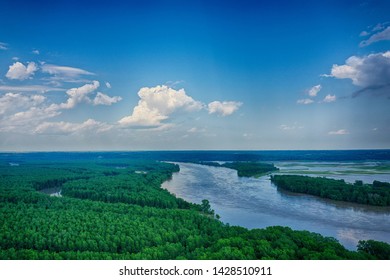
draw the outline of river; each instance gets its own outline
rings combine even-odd
[[[372,239],[390,243],[390,207],[385,208],[333,201],[306,195],[280,191],[271,183],[268,176],[257,178],[239,178],[235,170],[225,168],[186,163],[178,163],[180,167],[180,172],[173,174],[172,179],[164,183],[162,187],[179,197],[191,202],[200,203],[202,199],[207,199],[216,213],[220,215],[223,222],[233,225],[238,225],[250,228],[261,228],[277,225],[287,226],[297,230],[306,230],[319,233],[325,236],[331,236],[336,238],[348,249],[355,250],[358,241]],[[328,174],[328,177],[342,178],[351,182],[357,179],[366,182],[371,182],[379,176],[379,180],[389,181],[389,174],[368,174],[360,175],[352,172],[343,174],[335,163],[326,167],[327,172],[334,170],[335,174]],[[275,165],[281,168],[281,173],[299,173],[300,163],[288,164],[282,162]],[[311,166],[305,165],[306,175],[311,169],[316,175],[322,167],[318,164],[312,163]]]

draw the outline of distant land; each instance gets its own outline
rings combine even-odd
[[[371,240],[359,240],[356,250],[348,250],[334,238],[303,230],[294,230],[284,225],[250,229],[221,221],[226,218],[213,208],[219,205],[217,199],[238,199],[243,198],[245,207],[259,206],[266,201],[290,199],[288,195],[275,193],[266,174],[289,172],[302,170],[296,168],[302,165],[308,173],[312,164],[315,172],[331,172],[340,177],[344,166],[357,174],[364,168],[370,168],[369,178],[374,178],[376,174],[387,177],[390,158],[390,150],[350,150],[346,151],[165,151],[117,152],[54,152],[0,153],[0,211],[3,218],[0,222],[0,259],[390,259],[390,245],[386,242]],[[187,164],[186,171],[196,181],[199,175],[212,187],[219,183],[213,174],[234,176],[223,167],[233,168],[236,173],[244,171],[243,178],[234,174],[237,184],[249,184],[250,188],[232,189],[228,192],[218,191],[209,199],[201,196],[208,194],[200,192],[196,202],[188,201],[160,186],[166,182],[175,182],[176,175],[181,174],[180,164]],[[247,200],[252,196],[261,191],[261,200]],[[378,221],[389,212],[374,214]],[[309,200],[318,205],[329,207],[321,201]],[[211,166],[192,164],[197,161],[201,163],[209,162]],[[301,197],[293,197],[292,204],[301,201]],[[276,204],[273,212],[281,211]],[[188,169],[203,166],[200,170]],[[269,182],[263,187],[260,182]],[[251,179],[244,176],[260,177]],[[210,162],[225,162],[216,164]]]

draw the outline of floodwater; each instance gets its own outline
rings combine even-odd
[[[297,230],[306,230],[319,233],[325,236],[331,236],[336,238],[348,249],[355,250],[358,241],[372,239],[390,243],[390,207],[376,207],[328,200],[308,195],[292,193],[285,191],[280,191],[270,182],[269,175],[258,178],[239,178],[235,170],[220,167],[216,167],[187,163],[177,163],[180,167],[180,172],[173,174],[172,180],[163,183],[162,187],[179,197],[191,202],[200,203],[203,198],[209,200],[212,208],[220,215],[223,222],[233,225],[238,225],[250,228],[262,228],[276,225],[287,226]],[[305,176],[311,171],[317,175],[322,168],[328,172],[334,172],[334,174],[328,174],[327,177],[342,178],[349,182],[360,180],[370,183],[374,180],[390,181],[390,175],[385,173],[360,175],[344,167],[347,171],[345,175],[338,165],[333,163],[326,166],[321,163],[314,163],[308,164],[279,162],[274,164],[281,169],[279,173],[284,174],[294,173],[298,175],[303,168]]]

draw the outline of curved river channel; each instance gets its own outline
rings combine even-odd
[[[319,233],[325,236],[331,236],[336,238],[348,249],[355,250],[357,242],[361,240],[373,239],[390,243],[390,208],[375,207],[327,200],[307,195],[296,194],[284,191],[279,191],[270,181],[268,176],[257,178],[239,178],[235,170],[225,168],[186,163],[177,163],[180,167],[180,172],[173,174],[172,180],[163,183],[162,187],[179,197],[191,202],[200,203],[202,199],[207,199],[216,213],[220,215],[223,222],[233,225],[238,225],[249,228],[262,228],[276,225],[287,226],[297,230],[306,230]],[[354,181],[355,175],[344,175],[345,181]],[[389,179],[386,174],[384,179]]]

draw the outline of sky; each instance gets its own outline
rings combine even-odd
[[[390,149],[390,1],[212,1],[61,1],[42,1],[2,0],[0,7],[0,151],[172,150],[297,150],[320,149]]]

